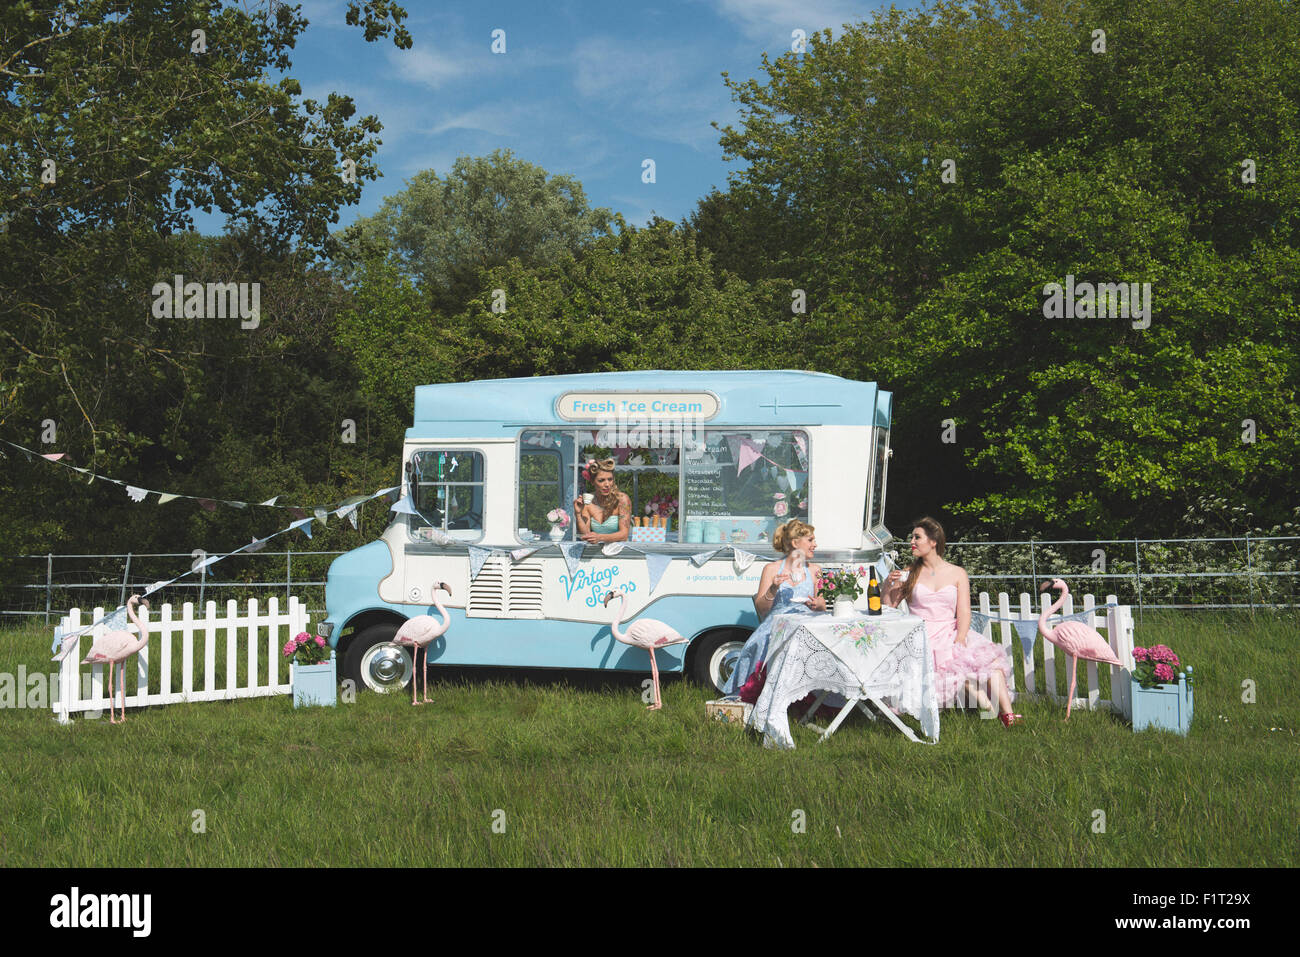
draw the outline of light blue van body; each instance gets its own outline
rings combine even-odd
[[[781,557],[767,541],[731,542],[758,557],[746,571],[740,571],[726,542],[671,542],[627,547],[610,557],[597,545],[587,545],[575,576],[548,542],[523,540],[514,529],[520,510],[519,455],[528,452],[522,437],[556,430],[562,502],[575,498],[574,440],[593,420],[572,418],[617,402],[654,416],[654,404],[704,407],[701,429],[716,435],[793,429],[807,438],[807,520],[818,529],[818,562],[876,562],[890,537],[883,524],[884,472],[887,466],[892,396],[871,383],[804,371],[661,371],[655,370],[427,385],[416,388],[413,425],[405,434],[403,494],[410,493],[411,457],[423,448],[483,454],[482,488],[472,489],[482,530],[459,531],[456,542],[413,541],[418,518],[399,514],[380,539],[342,555],[329,566],[326,589],[327,617],[317,629],[346,657],[350,643],[364,633],[369,644],[413,615],[437,614],[426,578],[405,577],[397,564],[422,562],[450,586],[451,596],[440,595],[452,620],[448,631],[428,648],[430,664],[649,671],[648,652],[614,640],[609,623],[619,603],[601,601],[609,591],[624,592],[628,600],[627,622],[649,616],[669,625],[689,641],[655,652],[660,670],[681,672],[701,652],[714,662],[694,665],[696,673],[717,676],[758,622],[752,598],[764,563]],[[525,618],[491,608],[470,613],[476,587],[509,576],[505,589],[527,594]],[[509,550],[540,546],[533,555],[517,560],[500,555],[487,578],[469,579],[469,545]],[[653,596],[650,592],[642,547],[675,556]],[[373,658],[361,678],[377,691],[386,679]],[[715,558],[697,567],[688,557],[720,548]],[[347,659],[356,678],[359,650]]]

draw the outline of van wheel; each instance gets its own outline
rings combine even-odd
[[[698,683],[721,693],[735,666],[735,662],[748,636],[747,632],[736,629],[728,629],[714,632],[699,640],[693,648],[694,654],[691,671],[691,678]]]
[[[355,682],[358,689],[364,687],[378,693],[388,693],[405,687],[413,672],[413,664],[409,651],[392,640],[398,630],[395,624],[379,623],[365,629],[353,638],[348,647],[344,660],[344,675]]]

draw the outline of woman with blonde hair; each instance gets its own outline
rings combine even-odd
[[[615,460],[611,458],[589,460],[584,470],[584,476],[593,491],[594,502],[585,504],[581,499],[574,500],[574,511],[578,537],[587,543],[598,544],[615,541],[625,541],[629,538],[631,523],[631,502],[629,497],[618,488],[615,477]]]
[[[914,559],[904,582],[901,570],[892,571],[882,592],[882,600],[891,607],[906,599],[911,613],[924,619],[933,657],[936,689],[940,707],[954,706],[963,692],[974,694],[962,701],[977,700],[982,708],[991,710],[991,697],[997,697],[1000,719],[1008,728],[1023,716],[1013,713],[1007,685],[1011,672],[1011,659],[1005,648],[970,629],[970,593],[968,576],[964,569],[943,559],[946,541],[942,526],[932,518],[924,517],[915,521],[910,540]]]
[[[808,614],[826,609],[825,599],[815,593],[815,583],[821,572],[820,566],[811,562],[817,546],[813,527],[798,519],[792,519],[777,528],[773,536],[773,547],[786,554],[783,559],[768,563],[764,568],[753,601],[761,622],[743,646],[733,671],[723,689],[726,694],[736,694],[762,664],[766,657],[769,637],[776,617],[787,614]]]

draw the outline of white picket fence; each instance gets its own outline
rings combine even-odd
[[[1079,676],[1073,707],[1093,709],[1105,707],[1131,720],[1131,707],[1129,678],[1134,642],[1131,606],[1118,604],[1115,595],[1108,595],[1102,605],[1113,604],[1117,607],[1099,609],[1082,623],[1101,632],[1124,667],[1105,664],[1110,671],[1111,699],[1101,699],[1099,690],[1098,663],[1086,661],[1086,673]],[[1065,694],[1057,692],[1056,663],[1059,649],[1039,635],[1035,644],[1042,645],[1042,671],[1037,668],[1032,654],[1024,654],[1013,625],[1008,621],[990,621],[984,631],[984,636],[1007,647],[1014,660],[1018,658],[1023,664],[1025,689],[1017,690],[1012,683],[1013,696],[1047,697],[1065,707]],[[1020,593],[1017,606],[1013,607],[1008,593],[998,593],[996,608],[986,591],[979,594],[979,612],[997,618],[1037,618],[1044,607],[1056,598],[1051,594],[1040,594],[1037,610],[1029,593]],[[1068,692],[1070,657],[1061,652],[1064,691]],[[1081,611],[1090,612],[1098,606],[1093,594],[1083,594]],[[1070,615],[1075,613],[1074,595],[1070,594],[1058,614]],[[1054,627],[1054,621],[1049,620],[1049,628]]]
[[[134,656],[135,692],[129,674],[126,683],[126,707],[289,694],[293,688],[289,679],[280,680],[283,645],[294,635],[307,629],[307,607],[295,596],[289,598],[288,610],[282,613],[276,596],[269,599],[265,613],[259,612],[257,599],[249,599],[245,615],[239,614],[237,601],[228,599],[224,616],[217,613],[217,602],[207,601],[204,617],[195,619],[193,602],[183,603],[180,619],[173,619],[173,606],[164,603],[156,620],[149,618],[150,611],[138,615],[148,632],[149,642]],[[60,667],[57,699],[52,706],[59,723],[69,723],[72,712],[103,712],[109,701],[105,686],[106,664],[81,665],[94,638],[82,635],[78,649],[64,658]],[[105,610],[96,607],[83,624],[81,610],[75,607],[59,623],[65,634],[101,618]],[[173,670],[173,647],[176,640],[180,641],[181,663],[179,676]],[[218,660],[224,660],[223,687],[217,687]],[[201,672],[196,667],[196,636],[201,642]],[[219,633],[224,632],[224,657],[218,658]],[[159,663],[151,680],[149,664],[155,654]],[[241,659],[246,663],[241,680],[239,664]],[[129,622],[125,630],[137,631]]]

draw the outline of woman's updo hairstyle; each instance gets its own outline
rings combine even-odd
[[[777,528],[773,536],[773,545],[776,550],[787,554],[791,551],[793,541],[814,534],[814,527],[798,519],[791,519]]]

